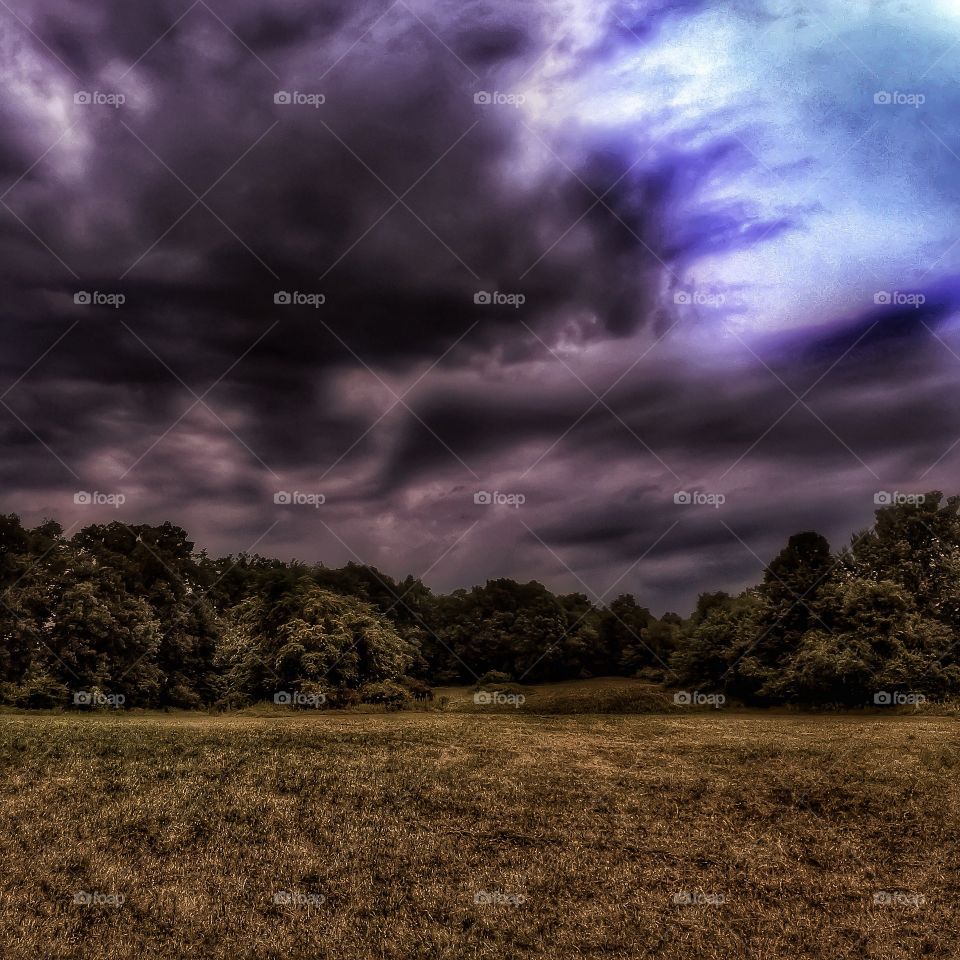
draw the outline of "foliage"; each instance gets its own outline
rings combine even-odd
[[[822,535],[809,531],[794,535],[768,565],[759,584],[736,595],[703,593],[688,619],[669,612],[658,618],[628,593],[601,605],[582,593],[556,595],[536,581],[521,583],[504,578],[439,596],[414,577],[396,580],[373,567],[352,563],[337,569],[242,554],[218,559],[196,552],[185,531],[171,524],[131,526],[120,522],[90,525],[68,539],[54,520],[28,530],[15,515],[0,516],[0,700],[22,706],[72,706],[78,694],[98,690],[128,706],[197,708],[216,703],[231,707],[271,699],[278,692],[318,696],[329,706],[348,706],[365,699],[388,705],[432,698],[431,684],[527,684],[621,675],[719,693],[753,704],[866,705],[882,693],[944,699],[960,695],[960,498],[933,493],[878,509],[875,522],[835,555]]]
[[[361,702],[386,706],[388,710],[399,709],[413,699],[411,691],[405,686],[390,680],[367,683],[360,688],[360,696]]]
[[[727,692],[748,702],[857,706],[889,702],[895,693],[938,700],[960,695],[958,632],[960,628],[960,499],[933,491],[917,502],[905,501],[878,509],[873,529],[855,535],[850,548],[833,557],[824,538],[814,533],[797,534],[770,564],[759,587],[736,598],[714,595],[703,596],[672,663],[680,681]]]
[[[221,654],[228,695],[242,694],[255,699],[269,699],[278,691],[309,693],[305,685],[355,688],[370,682],[395,680],[404,675],[413,660],[413,648],[397,634],[389,621],[361,600],[336,594],[318,586],[307,576],[290,586],[282,580],[269,583],[264,593],[244,600],[230,611]]]

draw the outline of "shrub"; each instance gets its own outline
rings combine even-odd
[[[45,673],[39,673],[27,677],[19,683],[5,683],[0,690],[0,697],[4,703],[21,708],[48,709],[67,706],[70,699],[70,692],[67,686]]]
[[[332,691],[328,695],[328,705],[334,708],[344,708],[358,705],[361,701],[361,692],[355,688],[342,686]]]
[[[175,685],[168,690],[166,694],[166,700],[169,705],[173,707],[185,709],[198,709],[203,705],[203,701],[199,694],[193,689],[185,684],[180,683]]]
[[[413,678],[404,678],[402,681],[403,685],[408,689],[415,700],[420,701],[432,701],[434,698],[433,692],[429,684],[423,681]]]
[[[215,702],[215,708],[219,711],[226,711],[243,709],[252,705],[253,699],[245,694],[234,692],[229,692]]]
[[[476,686],[477,689],[488,686],[512,683],[513,679],[511,675],[502,671],[490,670],[478,679]]]
[[[361,702],[383,705],[389,710],[397,710],[401,708],[412,700],[412,695],[408,689],[395,681],[388,680],[379,682],[366,684],[360,689]]]

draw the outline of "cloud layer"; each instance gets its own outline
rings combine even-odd
[[[629,589],[656,608],[689,606],[698,590],[749,583],[790,532],[816,526],[837,541],[869,521],[876,492],[952,486],[960,341],[955,335],[960,250],[951,234],[957,155],[955,60],[942,19],[897,5],[815,3],[802,16],[784,4],[640,3],[246,3],[162,3],[150,6],[45,4],[11,22],[0,48],[4,133],[0,219],[6,335],[2,364],[3,507],[33,520],[177,520],[211,551],[250,550],[335,563],[358,558],[446,589],[505,574],[602,596]],[[77,491],[125,494],[122,508],[74,503]],[[323,493],[323,506],[274,503],[281,492]],[[479,491],[523,495],[523,505],[474,503]]]

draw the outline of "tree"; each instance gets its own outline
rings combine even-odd
[[[62,535],[62,528],[55,521],[46,521],[34,529],[24,529],[19,518],[12,514],[0,517],[0,681],[17,684],[28,675],[44,643],[42,632],[48,620],[58,584],[71,568],[73,557]]]
[[[751,701],[765,703],[770,681],[783,672],[807,631],[815,627],[826,628],[818,608],[819,599],[828,586],[836,565],[827,540],[818,533],[810,531],[791,535],[785,548],[773,559],[764,572],[763,580],[757,591],[760,608],[758,612],[755,637],[748,656],[744,657],[739,672],[742,693]]]
[[[654,678],[665,669],[684,686],[720,691],[753,704],[795,703],[863,705],[877,692],[912,692],[940,698],[960,694],[960,499],[935,492],[878,509],[873,527],[854,536],[849,547],[833,557],[826,539],[814,532],[796,533],[765,569],[761,584],[734,597],[722,592],[701,594],[688,621],[668,612],[658,619],[627,593],[601,608],[583,594],[556,595],[540,583],[500,579],[442,596],[411,576],[399,582],[372,567],[353,563],[339,569],[244,555],[213,560],[196,552],[185,531],[175,525],[90,525],[68,540],[54,520],[28,530],[15,515],[0,516],[0,698],[20,705],[47,706],[65,703],[70,690],[93,688],[125,697],[130,705],[198,707],[228,693],[234,700],[266,698],[278,691],[340,691],[342,703],[362,690],[415,689],[412,679],[460,683],[494,671],[514,681],[538,682],[621,673]]]
[[[829,704],[860,706],[871,703],[876,692],[904,691],[937,697],[960,690],[960,670],[955,665],[945,669],[941,661],[943,652],[952,642],[952,632],[948,627],[917,614],[910,594],[895,582],[850,578],[830,589],[824,597],[824,611],[832,629],[812,629],[805,634],[795,655],[785,666],[780,674],[767,680],[767,694],[777,699],[820,705]]]
[[[856,535],[844,560],[851,574],[876,581],[887,580],[899,584],[912,599],[913,606],[922,613],[960,631],[960,497],[945,498],[938,490],[923,495],[921,502],[902,502],[878,509],[873,529]]]
[[[490,580],[483,586],[437,598],[434,605],[436,629],[425,641],[425,653],[433,676],[446,682],[471,680],[492,670],[500,671],[516,679],[534,682],[596,675],[606,670],[607,658],[600,635],[597,610],[582,593],[559,598],[537,581],[521,584],[509,579]]]
[[[610,666],[602,672],[611,674],[623,672],[634,676],[641,668],[657,666],[664,652],[660,641],[650,639],[648,629],[656,620],[648,609],[639,605],[634,597],[628,594],[620,594],[600,613],[600,631],[604,657]],[[668,652],[664,659],[670,658]]]
[[[749,678],[754,666],[748,659],[756,635],[762,604],[756,591],[746,591],[735,598],[723,593],[702,594],[683,638],[671,661],[671,667],[678,684],[697,689],[725,691],[734,696],[742,695],[744,686],[754,686],[751,679],[743,680],[744,674]]]
[[[37,642],[39,597],[35,588],[36,578],[27,579],[34,561],[31,556],[29,535],[15,514],[0,515],[0,681],[16,682],[22,679],[30,664],[32,650]]]
[[[356,688],[371,682],[398,680],[405,675],[413,660],[413,649],[395,631],[389,621],[367,603],[320,588],[307,576],[290,588],[282,579],[267,585],[264,595],[251,597],[237,605],[230,614],[222,654],[228,696],[253,700],[272,698],[275,692],[346,688]]]
[[[159,706],[163,679],[156,657],[161,639],[159,622],[148,602],[128,592],[115,571],[88,563],[79,564],[58,582],[57,596],[51,606],[50,617],[43,625],[33,667],[76,692],[88,692],[96,688],[109,694],[122,696],[128,706]]]
[[[194,707],[214,700],[217,689],[214,665],[219,630],[215,609],[204,593],[207,579],[184,530],[172,524],[131,526],[116,522],[106,525],[92,525],[82,529],[73,537],[73,545],[81,558],[88,560],[100,569],[113,571],[128,592],[147,603],[161,628],[155,662],[161,678],[156,698],[160,705]]]

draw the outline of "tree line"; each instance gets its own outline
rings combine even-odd
[[[260,701],[340,705],[364,701],[393,704],[424,695],[430,686],[494,680],[527,683],[616,675],[635,676],[755,704],[865,705],[882,693],[945,699],[960,693],[960,498],[934,493],[878,509],[874,525],[836,553],[817,532],[800,532],[768,563],[760,583],[736,595],[720,592],[702,594],[690,616],[655,616],[628,593],[600,606],[581,593],[556,595],[540,583],[497,579],[480,586],[437,595],[413,576],[397,581],[373,567],[354,563],[335,569],[244,554],[215,558],[196,550],[185,531],[174,525],[93,524],[68,538],[55,520],[27,529],[16,515],[0,516],[0,701],[21,707],[113,705],[190,708],[239,706]]]

